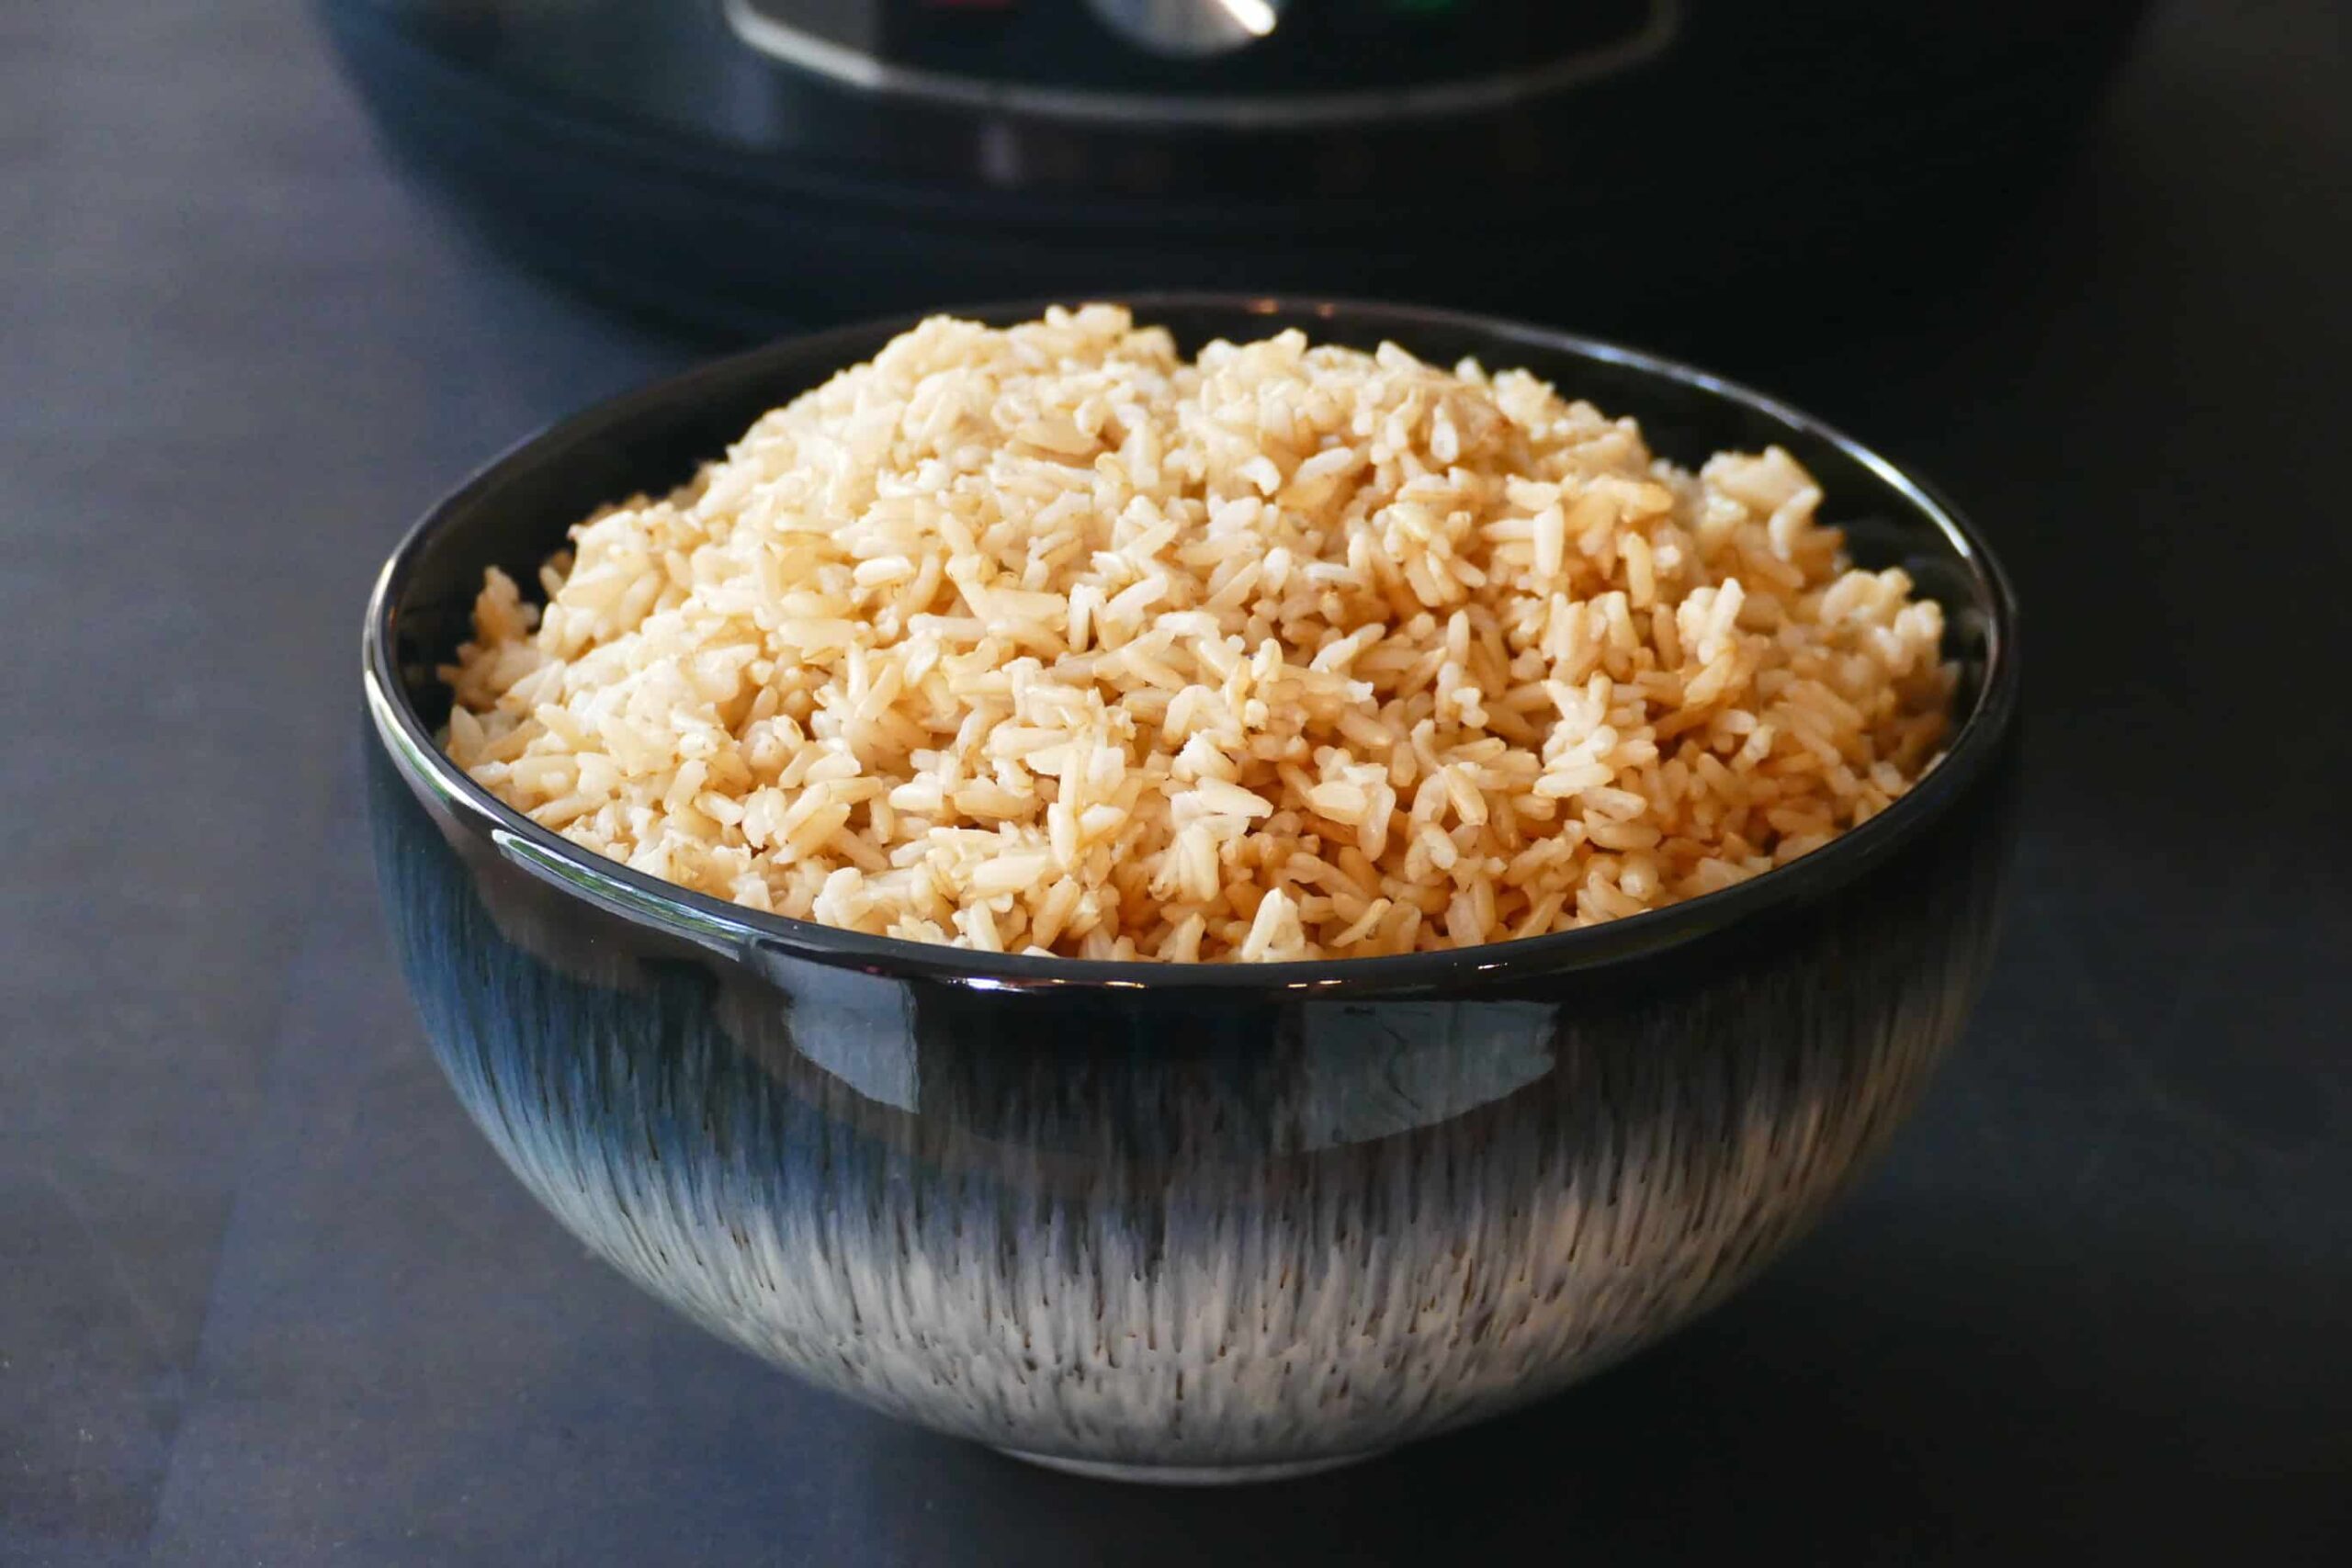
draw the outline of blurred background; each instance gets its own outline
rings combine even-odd
[[[226,0],[0,8],[0,1562],[1385,1562],[1538,1550],[1680,1562],[1771,1541],[1815,1561],[2344,1561],[2352,1556],[2351,834],[2345,821],[2343,425],[2352,408],[2352,25],[2334,0],[2080,0],[1951,6],[1465,0]],[[671,1317],[562,1238],[469,1129],[423,1048],[379,930],[356,798],[357,627],[367,581],[410,521],[470,468],[548,419],[718,349],[799,325],[993,298],[1106,296],[1152,284],[1346,293],[1490,308],[1675,353],[1785,395],[1939,481],[1997,544],[2028,604],[2029,810],[2005,953],[1969,1036],[1883,1170],[1786,1263],[1706,1323],[1594,1384],[1513,1419],[1311,1483],[1217,1497],[1105,1490],[896,1427],[783,1381]]]
[[[2146,0],[2002,0],[1927,8],[1851,0],[1763,6],[1696,0],[325,0],[327,30],[400,156],[494,243],[594,294],[716,332],[764,332],[850,312],[1151,286],[1411,294],[1637,328],[1743,284],[1738,315],[1787,288],[1975,260],[1983,237],[2046,182],[2126,46]]]

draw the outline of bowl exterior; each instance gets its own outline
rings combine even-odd
[[[907,1420],[1036,1456],[1191,1474],[1361,1454],[1503,1410],[1593,1372],[1716,1302],[1801,1232],[1886,1138],[1959,1029],[1987,965],[2008,836],[2008,763],[1859,875],[1819,897],[1596,971],[1526,976],[1347,1000],[1301,991],[978,989],[745,943],[690,941],[579,895],[561,872],[447,796],[375,728],[368,750],[375,852],[397,947],[433,1046],[467,1111],[528,1188],[594,1252],[712,1331],[803,1377]]]

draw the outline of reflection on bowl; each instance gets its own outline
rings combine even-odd
[[[768,407],[876,349],[903,321],[841,331],[756,351],[594,410],[513,451],[437,508],[392,558],[369,610],[366,647],[375,847],[397,945],[433,1044],[467,1109],[527,1186],[596,1252],[710,1329],[805,1377],[902,1417],[1075,1470],[1170,1481],[1245,1479],[1318,1468],[1498,1412],[1582,1378],[1718,1301],[1804,1228],[1893,1130],[1960,1026],[1987,964],[2007,843],[2017,678],[2014,604],[1981,544],[1912,480],[1799,414],[1690,371],[1527,327],[1404,309],[1170,295],[1135,301],[1189,342],[1306,323],[1318,338],[1529,367],[1611,411],[1634,414],[1668,457],[1781,443],[1817,474],[1864,565],[1903,564],[1945,608],[1963,680],[1952,750],[1908,797],[1825,850],[1729,891],[1582,931],[1453,953],[1304,964],[1178,966],[988,956],[816,928],[703,898],[594,858],[507,811],[447,763],[430,739],[447,705],[429,671],[455,645],[483,568],[527,569],[600,500],[675,482]]]

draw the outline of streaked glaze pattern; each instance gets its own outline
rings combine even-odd
[[[1190,340],[1306,323],[1319,336],[1530,367],[1640,416],[1669,453],[1784,443],[1831,489],[1864,562],[1900,561],[1945,604],[1973,715],[1950,760],[1884,818],[1744,888],[1606,928],[1449,958],[1301,966],[1305,975],[1169,983],[1152,965],[1096,973],[779,927],[617,871],[504,813],[432,750],[435,666],[454,645],[484,563],[526,566],[598,499],[664,481],[766,407],[877,347],[901,322],[843,330],[731,360],[585,414],[501,460],[436,509],[388,567],[368,626],[369,774],[376,854],[397,947],[433,1045],[466,1109],[531,1190],[595,1252],[698,1322],[776,1365],[899,1416],[1085,1472],[1188,1482],[1296,1473],[1483,1417],[1581,1379],[1705,1309],[1788,1245],[1883,1144],[1960,1029],[1987,965],[2009,831],[2017,686],[2014,605],[1979,541],[1884,462],[1792,412],[1697,373],[1533,329],[1401,309],[1170,297],[1136,303]]]
[[[602,1257],[700,1323],[774,1362],[899,1416],[1009,1449],[1126,1465],[1253,1466],[1369,1451],[1498,1411],[1581,1378],[1703,1309],[1793,1237],[1884,1139],[1961,1024],[1986,961],[1998,859],[1979,840],[1922,863],[1897,865],[1765,940],[1726,943],[1712,964],[1680,952],[1657,974],[1533,995],[1273,1003],[1218,995],[1137,1003],[959,992],[761,953],[729,961],[570,897],[484,844],[451,843],[381,750],[373,752],[378,852],[401,957],[434,1046],[468,1111],[533,1192]]]

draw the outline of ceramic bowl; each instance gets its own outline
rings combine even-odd
[[[457,644],[486,566],[528,580],[570,524],[606,500],[681,481],[766,409],[869,355],[909,321],[851,327],[756,350],[603,405],[514,448],[435,508],[390,558],[369,604],[364,641],[374,843],[392,933],[428,1037],[466,1109],[533,1194],[601,1257],[711,1331],[804,1378],[903,1418],[1075,1471],[1172,1482],[1260,1478],[1340,1463],[1554,1393],[1667,1333],[1724,1297],[1804,1230],[1885,1141],[1960,1029],[1987,965],[2006,854],[2018,672],[2015,603],[1981,538],[1917,481],[1805,415],[1699,371],[1532,327],[1389,306],[1167,295],[1133,301],[1186,344],[1303,324],[1316,338],[1531,368],[1611,412],[1638,416],[1657,449],[1681,461],[1779,442],[1813,468],[1864,565],[1903,564],[1948,611],[1948,652],[1963,669],[1956,734],[1945,761],[1893,808],[1815,853],[1725,892],[1576,932],[1445,953],[1260,966],[1127,964],[974,954],[771,918],[631,873],[515,816],[448,764],[434,742],[448,702],[432,672]],[[1005,321],[1036,314],[1027,303],[970,313]]]

